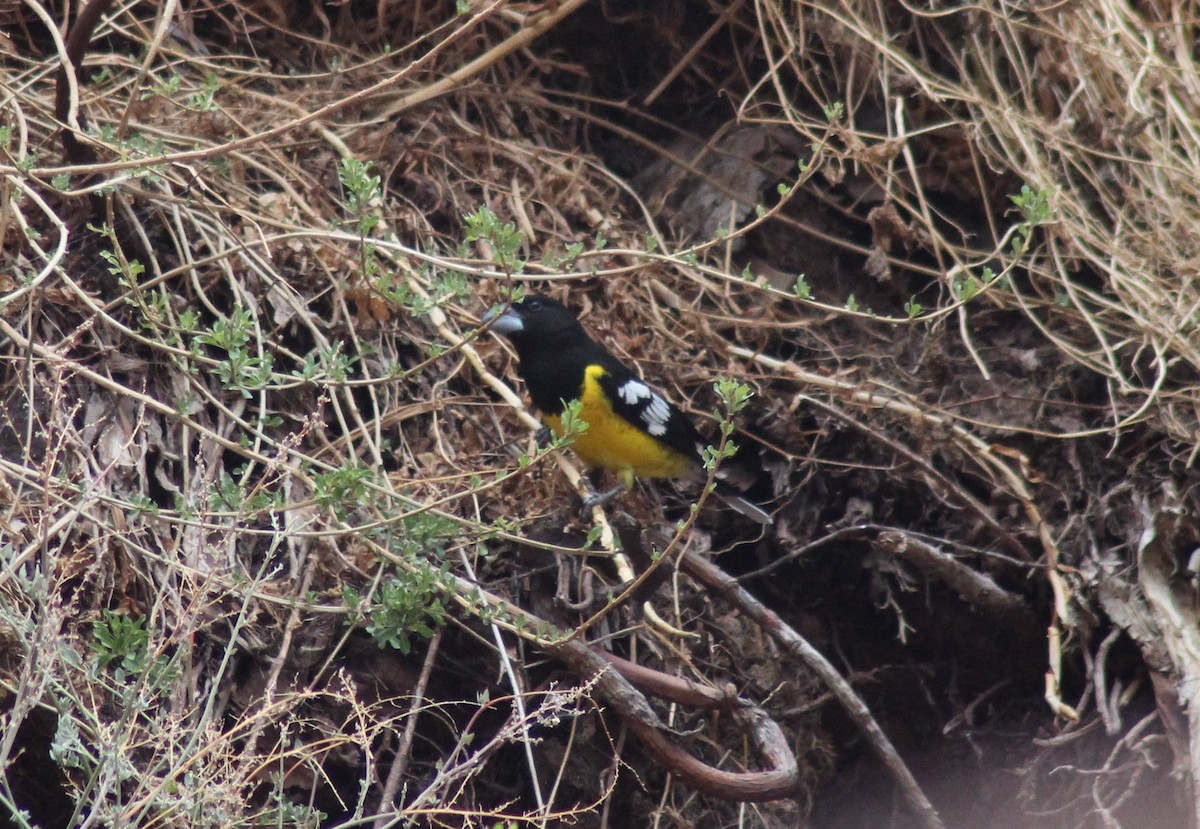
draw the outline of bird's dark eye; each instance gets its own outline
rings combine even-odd
[[[523,303],[526,310],[533,311],[539,310],[543,304],[539,298],[529,298]]]

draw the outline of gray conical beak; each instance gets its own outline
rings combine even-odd
[[[497,315],[495,308],[486,313],[481,321],[483,325],[491,324],[491,331],[503,335],[508,335],[524,330],[524,324],[522,318],[518,312],[510,307]]]

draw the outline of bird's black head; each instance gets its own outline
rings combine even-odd
[[[522,355],[526,348],[549,349],[559,349],[580,340],[588,340],[587,335],[573,313],[558,301],[542,295],[530,295],[497,315],[490,313],[484,318],[484,322],[492,322],[491,330],[508,338]]]

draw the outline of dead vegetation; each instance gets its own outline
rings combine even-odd
[[[1196,825],[1200,756],[1196,485],[1200,301],[1195,283],[1200,171],[1195,4],[904,5],[897,3],[327,3],[26,3],[0,5],[0,715],[0,816],[8,826],[397,826],[401,825],[1150,827]],[[698,484],[642,486],[606,514],[579,515],[571,454],[538,448],[504,349],[476,330],[480,314],[519,286],[553,293],[581,311],[590,330],[703,421],[722,404],[713,381],[732,377],[755,392],[738,416],[741,472],[777,521],[764,530],[698,498]]]

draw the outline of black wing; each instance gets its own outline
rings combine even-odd
[[[599,383],[612,404],[614,412],[676,451],[700,462],[702,448],[709,443],[696,429],[691,419],[668,401],[643,380],[610,355],[605,354],[606,359],[599,361],[606,372]]]
[[[606,351],[597,361],[606,371],[599,384],[611,402],[615,413],[638,426],[673,449],[701,464],[703,447],[716,442],[707,440],[699,433],[691,419]],[[716,477],[717,495],[736,511],[765,525],[774,523],[771,515],[744,495],[737,486],[724,480],[726,469],[718,469]]]

